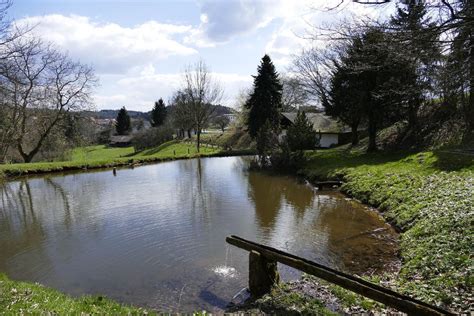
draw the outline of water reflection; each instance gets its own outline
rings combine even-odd
[[[349,272],[357,272],[369,269],[377,270],[392,260],[396,251],[392,240],[394,233],[376,214],[336,193],[317,193],[310,187],[291,178],[248,171],[248,159],[232,157],[176,161],[136,168],[117,170],[116,177],[109,171],[52,176],[12,181],[0,188],[0,272],[5,272],[13,278],[41,282],[74,295],[101,293],[124,302],[165,310],[193,311],[199,309],[218,311],[247,283],[247,253],[233,248],[226,257],[225,236],[234,234],[289,251]],[[225,264],[234,268],[236,273],[232,277],[216,272],[216,267]]]

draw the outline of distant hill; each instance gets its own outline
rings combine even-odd
[[[105,109],[107,110],[94,111],[90,111],[84,112],[85,115],[97,118],[98,119],[115,119],[117,116],[119,110],[111,110]],[[131,118],[140,118],[148,120],[149,118],[149,112],[143,112],[139,111],[127,110],[128,113]]]
[[[98,119],[115,119],[117,116],[119,110],[104,109],[106,110],[94,111],[88,111],[84,112],[87,116],[94,117]],[[150,120],[150,112],[143,112],[139,111],[127,110],[128,113],[131,118],[141,118],[145,120]],[[224,106],[220,105],[216,105],[216,110],[215,114],[218,116],[225,114],[231,114],[235,112],[235,110],[229,107]],[[171,112],[173,107],[174,106],[166,106],[167,110]]]
[[[213,106],[216,108],[214,114],[216,116],[221,116],[225,114],[232,114],[237,112],[232,108],[226,106],[218,105]],[[166,106],[166,108],[168,113],[172,113],[174,109],[174,105],[172,105]]]
[[[217,107],[215,114],[218,116],[220,116],[224,114],[232,114],[237,112],[232,108],[225,106],[220,105],[216,105],[216,109]]]

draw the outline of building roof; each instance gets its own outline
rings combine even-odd
[[[328,116],[322,113],[305,113],[307,118],[313,125],[314,130],[318,132],[325,133],[345,133],[350,132],[350,129],[346,126],[342,124]],[[294,123],[296,119],[297,112],[283,112],[282,115],[291,122]]]

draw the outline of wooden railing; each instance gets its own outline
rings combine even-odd
[[[252,297],[256,298],[270,292],[271,288],[279,282],[277,267],[278,262],[312,275],[356,293],[411,315],[454,315],[454,314],[440,308],[398,293],[362,279],[333,269],[306,259],[296,256],[274,248],[243,239],[233,235],[226,238],[226,242],[232,245],[250,252],[249,257],[249,289]]]

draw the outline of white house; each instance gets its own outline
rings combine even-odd
[[[313,125],[313,129],[318,133],[319,147],[326,148],[340,144],[348,139],[348,135],[351,133],[350,128],[341,124],[335,120],[326,115],[322,113],[306,113],[306,116]],[[296,112],[282,112],[282,118],[281,125],[283,129],[281,136],[282,137],[286,135],[286,129],[290,124],[294,124],[297,114]]]

